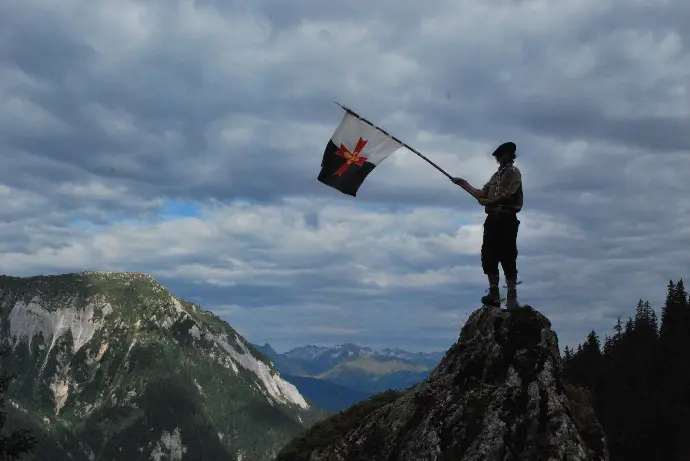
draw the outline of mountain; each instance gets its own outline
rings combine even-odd
[[[364,460],[400,461],[405,460],[512,461],[517,460],[608,461],[609,457],[605,435],[583,390],[564,382],[557,337],[546,317],[529,307],[519,309],[481,308],[472,313],[461,331],[460,338],[447,352],[440,363],[425,380],[403,391],[389,391],[377,395],[315,425],[284,447],[275,461]]]
[[[404,389],[426,378],[431,370],[425,366],[417,365],[398,359],[390,357],[365,356],[354,357],[340,363],[327,371],[316,376],[316,378],[333,382],[344,386],[357,388],[372,394],[388,389]]]
[[[13,427],[27,426],[38,435],[39,446],[33,459],[107,460],[120,459],[132,460],[169,459],[178,461],[204,459],[261,461],[271,459],[284,444],[325,415],[278,374],[270,360],[239,335],[228,323],[196,305],[178,298],[146,273],[85,273],[23,278],[0,276],[0,342],[11,347],[11,361],[1,364],[3,372],[17,374],[8,392],[8,414]]]
[[[370,395],[389,389],[403,389],[426,378],[433,367],[437,365],[443,356],[443,352],[423,353],[415,353],[397,349],[389,349],[377,350],[348,343],[331,347],[309,345],[296,348],[282,354],[278,353],[268,344],[261,346],[255,346],[270,358],[281,373],[295,376],[310,377],[328,381],[346,387],[362,391]]]
[[[443,352],[424,353],[420,352],[414,353],[399,349],[390,349],[376,350],[369,347],[364,347],[349,343],[328,347],[311,345],[298,347],[279,355],[303,365],[314,375],[323,373],[342,362],[364,356],[379,359],[399,359],[404,362],[423,366],[430,369],[437,365],[443,356]]]
[[[262,346],[255,345],[255,347],[275,363],[276,368],[280,371],[282,377],[287,381],[295,385],[301,394],[314,403],[317,407],[330,412],[337,412],[345,409],[358,402],[371,396],[372,392],[355,389],[336,384],[327,380],[308,377],[306,372],[302,366],[293,362],[290,358],[276,352],[268,343]],[[291,375],[290,371],[296,371],[298,375]]]
[[[290,374],[296,376],[310,376],[312,373],[305,368],[306,363],[302,363],[301,361],[289,358],[284,354],[277,353],[268,343],[262,346],[254,344],[254,347],[261,352],[273,362],[276,368],[281,374]]]
[[[389,357],[397,358],[411,363],[425,366],[429,368],[434,368],[440,362],[444,355],[444,352],[440,351],[426,353],[418,352],[414,353],[399,349],[393,349],[387,348],[375,353],[375,355]]]

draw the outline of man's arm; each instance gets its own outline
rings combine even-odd
[[[492,199],[483,199],[481,204],[491,206],[506,203],[511,203],[513,195],[518,191],[522,184],[521,177],[521,173],[516,168],[508,168],[503,175],[500,189],[501,193]]]
[[[488,196],[489,188],[489,184],[488,182],[481,188],[483,189],[474,189],[475,193],[476,193],[475,197],[478,199],[486,199]]]
[[[485,198],[487,197],[488,189],[488,184],[481,189],[474,188],[470,183],[465,180],[461,178],[453,178],[452,181],[455,184],[460,186],[476,199]]]

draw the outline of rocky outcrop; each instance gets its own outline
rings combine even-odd
[[[582,393],[564,384],[557,337],[546,317],[529,307],[516,310],[482,308],[472,313],[462,330],[458,341],[426,380],[404,392],[376,396],[322,422],[286,446],[277,457],[277,461],[425,460],[490,461],[604,461],[609,459],[603,431]]]

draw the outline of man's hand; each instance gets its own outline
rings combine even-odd
[[[450,180],[455,184],[462,187],[466,187],[469,186],[469,183],[465,180],[462,178],[458,177],[454,177]]]
[[[462,178],[458,177],[454,177],[450,179],[454,184],[458,185],[475,198],[475,199],[479,197],[478,192],[470,183]]]
[[[488,206],[491,202],[491,200],[486,198],[478,198],[478,203],[482,206]]]

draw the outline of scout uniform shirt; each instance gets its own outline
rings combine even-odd
[[[521,174],[517,167],[510,163],[498,169],[482,189],[486,193],[486,197],[490,199],[500,195],[505,195],[512,196],[512,203],[503,203],[485,207],[486,214],[497,212],[502,212],[517,213],[521,210],[523,203],[523,196]]]

